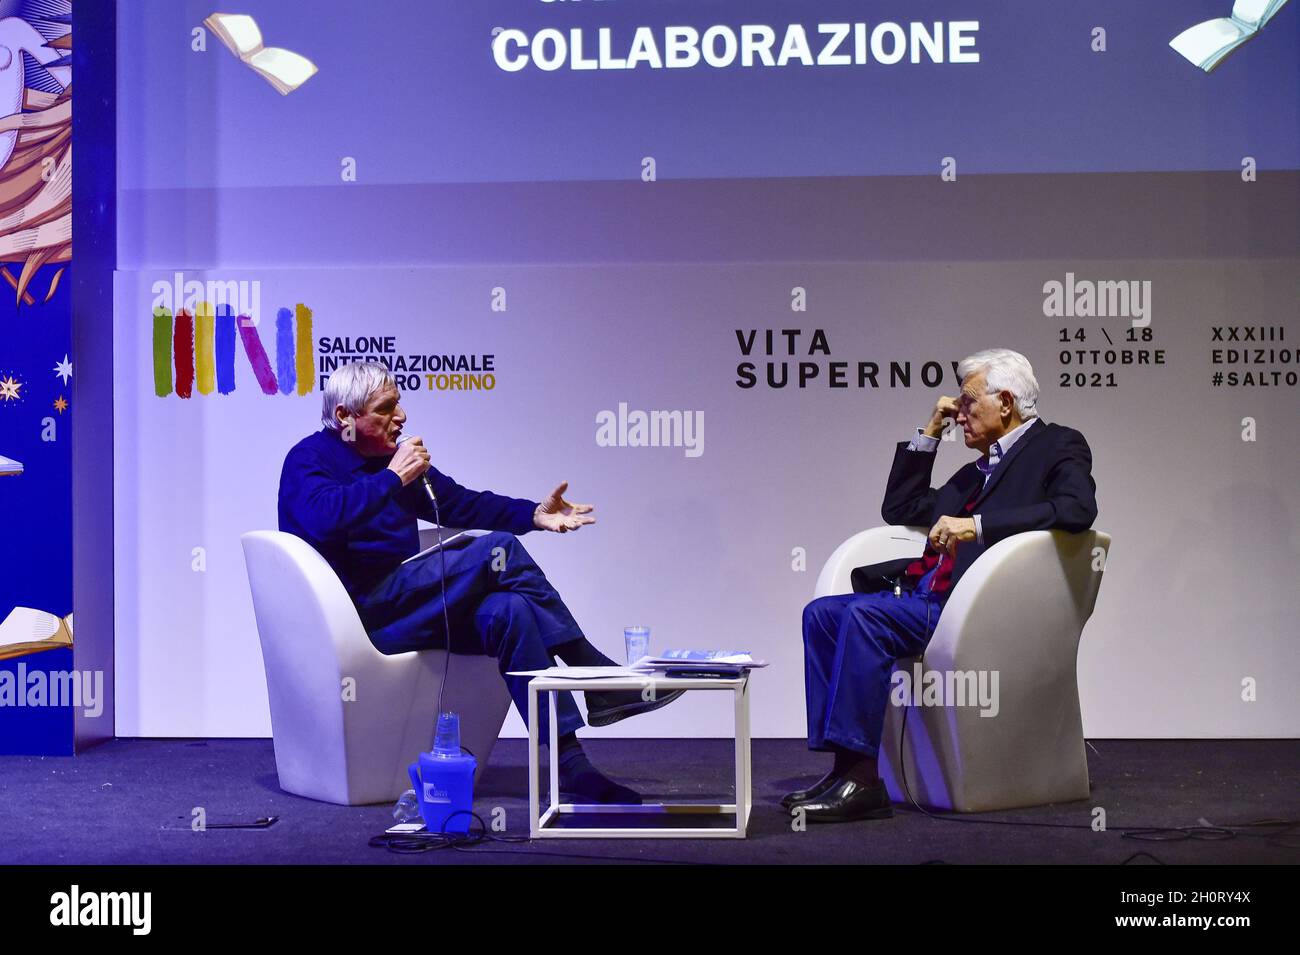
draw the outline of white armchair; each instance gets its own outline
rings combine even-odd
[[[899,767],[904,708],[889,705],[882,737],[880,771],[894,801],[907,801],[899,768],[905,768],[908,792],[923,806],[963,812],[979,812],[1085,799],[1090,793],[1076,676],[1077,651],[1083,627],[1094,609],[1111,535],[1093,529],[1076,535],[1058,531],[1034,531],[1011,536],[988,548],[965,572],[950,595],[924,655],[924,671],[998,671],[997,716],[984,717],[976,705],[910,707]],[[854,567],[921,555],[929,528],[886,526],[860,532],[839,546],[821,570],[815,596],[851,593],[850,574]],[[917,658],[897,660],[896,668],[911,671]]]
[[[299,537],[276,531],[252,531],[241,536],[267,679],[275,757],[280,786],[287,792],[341,805],[357,805],[395,800],[409,785],[407,767],[421,752],[431,749],[446,651],[429,650],[383,655],[373,646],[341,581],[317,551]],[[451,679],[444,693],[443,707],[460,713],[462,744],[476,755],[480,774],[486,765],[511,701],[493,657],[458,655],[451,662]],[[430,547],[432,531],[421,531],[422,546]],[[345,691],[344,681],[350,678],[354,700]]]

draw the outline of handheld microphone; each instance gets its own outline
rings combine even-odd
[[[422,485],[430,501],[436,508],[437,504],[437,499],[431,482],[426,471],[418,479]],[[399,446],[403,443],[413,438],[413,436],[404,434],[400,436],[397,442]]]

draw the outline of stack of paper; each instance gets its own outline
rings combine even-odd
[[[506,675],[517,676],[539,676],[581,680],[601,680],[614,678],[637,677],[644,678],[644,670],[638,670],[628,667],[613,666],[601,667],[581,667],[555,666],[546,669],[523,671],[511,671]]]

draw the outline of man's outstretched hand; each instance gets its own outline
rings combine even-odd
[[[539,506],[534,514],[534,524],[538,529],[564,533],[595,522],[594,516],[590,516],[594,506],[587,504],[575,504],[564,499],[563,495],[567,489],[569,483],[565,481],[559,484]]]

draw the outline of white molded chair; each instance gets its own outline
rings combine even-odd
[[[341,805],[358,805],[396,800],[410,785],[406,767],[432,745],[446,650],[426,650],[384,655],[371,644],[357,611],[336,573],[313,547],[297,536],[277,531],[255,531],[241,535],[266,674],[279,785],[287,792]],[[460,713],[462,745],[476,755],[479,774],[485,767],[511,702],[492,656],[453,655],[442,707]],[[355,698],[344,702],[344,679],[352,678]],[[433,530],[421,530],[422,547],[431,546]]]
[[[981,716],[979,705],[908,707],[902,756],[908,793],[921,805],[960,812],[980,812],[1078,800],[1090,795],[1076,673],[1077,652],[1081,633],[1096,603],[1104,565],[1112,537],[1095,529],[1077,534],[1055,530],[1018,533],[991,546],[967,570],[949,596],[924,656],[925,671],[998,671],[997,716]],[[886,526],[863,531],[841,544],[822,568],[815,596],[852,593],[850,574],[854,567],[921,555],[929,528]],[[888,706],[881,745],[880,772],[894,801],[907,801],[900,773],[899,754],[905,708]],[[912,672],[918,657],[897,660],[896,668]]]

